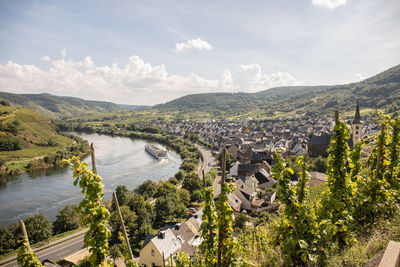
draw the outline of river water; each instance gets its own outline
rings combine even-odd
[[[166,180],[177,172],[181,163],[180,156],[173,151],[167,150],[168,159],[157,160],[144,150],[145,144],[150,142],[138,139],[132,139],[121,137],[113,137],[95,134],[77,134],[81,137],[87,140],[95,146],[97,168],[98,174],[103,177],[105,195],[102,199],[111,199],[112,193],[118,185],[126,185],[128,189],[133,189],[148,179],[155,181]],[[5,184],[0,185],[0,224],[6,226],[12,223],[38,213],[44,213],[52,222],[58,213],[58,209],[65,207],[68,204],[77,204],[82,200],[83,196],[78,187],[74,187],[72,173],[68,168],[57,168],[25,174],[13,177],[10,181]],[[85,160],[91,167],[91,161],[89,156]],[[158,143],[157,146],[162,147]]]

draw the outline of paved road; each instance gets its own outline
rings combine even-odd
[[[216,161],[211,152],[211,151],[208,150],[198,145],[196,145],[202,155],[203,161],[199,168],[198,173],[199,177],[202,177],[202,171],[203,169],[205,174],[207,174],[208,173],[210,169],[216,165]]]
[[[36,253],[39,260],[42,261],[46,259],[53,261],[64,258],[79,251],[83,249],[84,247],[83,243],[84,235],[82,235],[62,243],[49,248],[48,248]],[[16,260],[15,260],[11,262],[0,266],[4,267],[11,267],[18,266]]]

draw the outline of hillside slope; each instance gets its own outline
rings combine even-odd
[[[304,86],[282,87],[274,88],[254,93],[218,93],[198,94],[188,95],[154,107],[161,110],[175,110],[189,112],[207,112],[211,115],[226,117],[242,114],[247,115],[256,114],[262,116],[272,116],[278,113],[308,115],[317,116],[321,114],[330,114],[336,109],[343,111],[353,110],[357,100],[363,109],[383,109],[388,113],[392,113],[400,109],[400,65],[399,65],[361,82],[342,85],[326,86]]]
[[[42,94],[15,94],[3,92],[0,92],[0,98],[5,100],[16,106],[21,106],[35,110],[46,116],[54,118],[60,118],[92,113],[116,112],[125,110],[123,108],[114,103],[102,101],[91,101],[73,97],[63,97],[51,95],[46,93]]]
[[[56,126],[52,119],[43,116],[31,109],[8,106],[2,102],[0,105],[0,176],[10,174],[22,172],[28,169],[36,169],[49,167],[59,162],[62,158],[87,152],[87,142],[81,139],[76,137],[59,134]],[[37,162],[36,167],[32,162]]]

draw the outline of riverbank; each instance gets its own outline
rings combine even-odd
[[[71,140],[70,144],[64,146],[60,145],[54,146],[49,146],[41,148],[34,148],[17,151],[4,151],[0,154],[2,162],[2,166],[0,168],[0,182],[6,182],[12,178],[12,176],[19,175],[28,172],[50,169],[56,167],[58,168],[61,160],[69,158],[73,156],[84,157],[89,154],[89,146],[87,141],[77,136],[70,134],[64,134],[61,135]]]

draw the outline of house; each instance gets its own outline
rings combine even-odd
[[[244,210],[250,211],[252,208],[252,201],[256,198],[257,194],[257,193],[250,188],[240,179],[239,179],[234,183],[236,184],[236,188],[233,193],[238,198],[242,201],[241,206],[241,210],[246,209]]]
[[[311,140],[308,147],[308,152],[311,157],[316,157],[321,156],[326,157],[328,154],[327,150],[329,146],[330,142],[331,136],[330,134],[323,134],[319,136],[312,136]]]
[[[262,168],[254,174],[254,176],[258,183],[258,188],[260,189],[271,188],[276,182],[272,177],[265,169]]]
[[[162,230],[155,236],[149,235],[144,242],[140,251],[140,262],[143,266],[148,267],[154,267],[158,266],[160,267],[164,266],[164,262],[169,260],[169,258],[179,251],[180,251],[182,247],[181,243],[170,228],[166,230]]]
[[[140,251],[140,262],[142,266],[164,266],[163,263],[173,262],[173,257],[177,252],[182,251],[190,255],[194,255],[196,246],[197,248],[202,242],[200,231],[200,226],[202,222],[202,210],[200,210],[192,217],[185,222],[173,225],[168,225],[161,230],[156,236],[148,235],[143,244]]]

